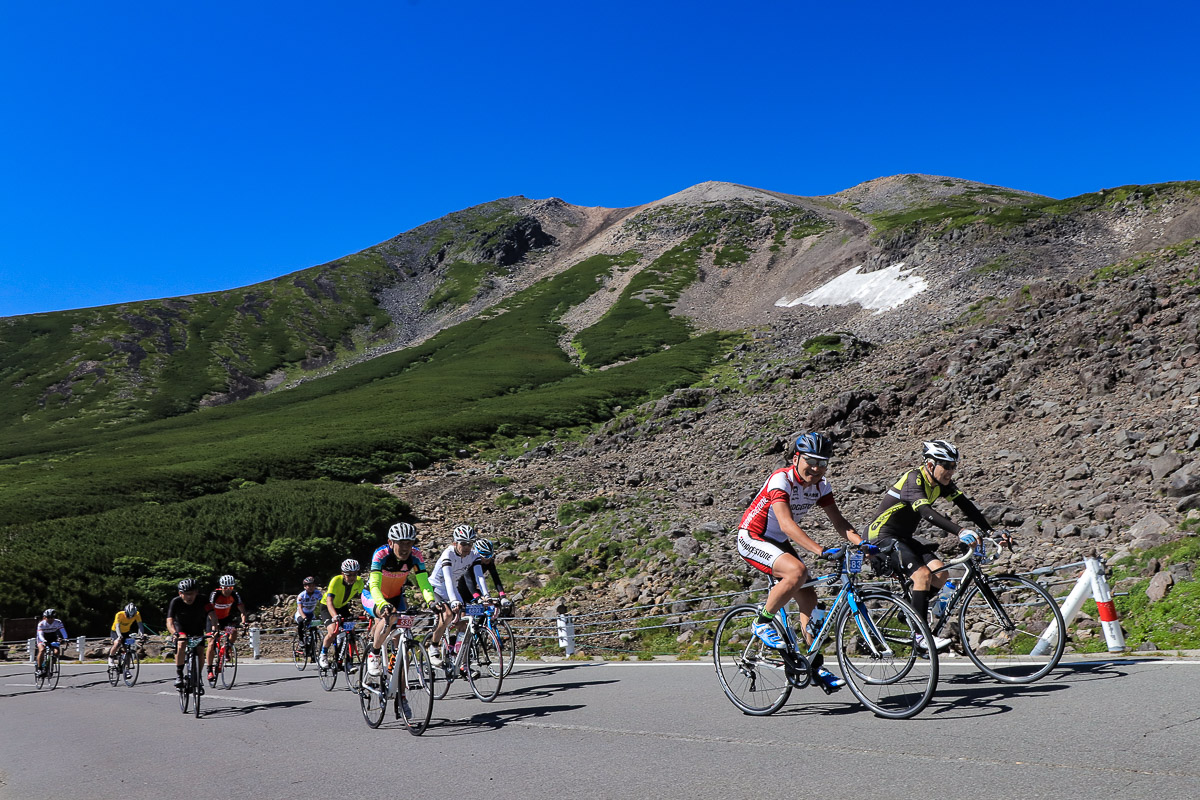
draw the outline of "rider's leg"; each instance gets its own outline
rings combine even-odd
[[[802,562],[797,558],[784,552],[776,558],[772,565],[772,572],[777,581],[768,595],[763,611],[763,615],[771,617],[794,596],[808,579],[808,571]]]

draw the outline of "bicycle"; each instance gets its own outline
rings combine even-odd
[[[140,656],[138,650],[138,646],[144,639],[139,640],[132,636],[126,637],[122,636],[113,664],[107,668],[108,679],[111,685],[115,687],[123,679],[126,687],[132,687],[136,684],[140,671]]]
[[[56,688],[60,680],[61,668],[60,661],[61,657],[60,648],[62,643],[58,641],[46,643],[42,656],[35,668],[35,688],[42,689],[47,683],[51,691]]]
[[[785,644],[782,650],[771,648],[752,632],[761,606],[753,604],[737,605],[728,610],[718,625],[713,646],[714,665],[723,690],[732,703],[746,714],[761,716],[773,714],[783,706],[793,689],[801,689],[813,683],[830,692],[816,676],[824,661],[823,648],[831,634],[841,670],[853,695],[877,716],[895,719],[911,718],[927,706],[938,682],[938,660],[936,651],[926,652],[917,645],[919,635],[929,642],[929,628],[907,601],[881,592],[865,596],[857,586],[864,553],[880,549],[866,543],[827,550],[822,557],[840,562],[838,572],[809,581],[804,587],[840,584],[840,588],[821,626],[813,632],[812,643],[802,650],[803,634],[791,627],[786,609],[781,609],[771,623]]]
[[[187,636],[183,680],[178,690],[181,713],[187,714],[189,710],[189,703],[194,699],[194,717],[200,718],[201,697],[204,693],[202,666],[202,656],[199,649],[209,635],[202,636]]]
[[[359,617],[342,618],[333,651],[328,656],[329,666],[325,668],[318,668],[323,688],[327,691],[332,691],[336,685],[338,674],[344,672],[348,687],[352,690],[358,689],[359,662],[362,658],[356,622],[368,619],[364,614]]]
[[[408,731],[415,736],[423,734],[429,725],[434,699],[434,672],[424,645],[413,636],[411,630],[415,617],[397,614],[391,630],[384,639],[380,657],[385,668],[378,677],[369,673],[367,658],[360,659],[358,675],[358,690],[363,717],[370,728],[378,728],[382,722],[390,699],[396,719],[403,719]]]
[[[516,646],[516,639],[508,620],[504,617],[507,607],[507,613],[511,614],[512,606],[502,607],[495,613],[489,613],[487,619],[487,625],[496,635],[503,658],[503,677],[508,677],[512,670],[515,662]]]
[[[212,669],[214,676],[209,684],[215,688],[218,678],[223,689],[232,689],[236,679],[238,660],[236,642],[232,641],[231,636],[236,629],[231,626],[225,626],[216,633],[217,638]]]
[[[479,604],[471,604],[463,606],[463,613],[469,624],[459,639],[457,653],[451,645],[449,629],[444,633],[442,639],[443,662],[440,677],[445,681],[439,685],[437,699],[442,699],[448,694],[450,686],[457,677],[465,677],[473,693],[483,702],[491,702],[499,693],[504,677],[504,657],[496,631],[485,622],[495,611],[494,606]]]
[[[965,565],[965,575],[949,597],[944,610],[931,625],[935,637],[944,632],[958,642],[960,650],[985,674],[1004,683],[1019,684],[1031,683],[1043,677],[1057,666],[1065,649],[1065,623],[1059,607],[1047,590],[1035,582],[1010,574],[986,575],[981,568],[994,561],[1002,546],[998,539],[988,537],[960,557],[946,563],[938,572]],[[911,581],[895,574],[887,576],[899,582],[901,594],[910,599]],[[954,610],[958,610],[957,622],[952,621]]]
[[[306,627],[302,635],[298,634],[293,643],[293,661],[298,671],[304,671],[308,664],[315,661],[318,650],[317,639],[317,628],[319,623],[315,616]]]

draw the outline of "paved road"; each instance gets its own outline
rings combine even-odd
[[[422,738],[411,737],[397,722],[372,731],[362,721],[355,696],[344,690],[325,694],[311,669],[303,674],[284,664],[243,664],[235,690],[209,690],[200,721],[179,713],[170,666],[143,666],[142,680],[134,689],[108,687],[101,665],[67,665],[58,690],[38,692],[23,665],[0,664],[0,797],[27,800],[46,798],[281,798],[372,795],[441,796],[487,800],[547,798],[894,798],[924,796],[986,800],[1085,797],[1195,800],[1200,794],[1200,706],[1197,702],[1200,662],[1127,661],[1068,664],[1032,687],[1008,687],[977,678],[968,665],[944,663],[942,684],[931,706],[913,721],[884,721],[861,709],[847,690],[828,698],[812,688],[797,693],[779,714],[769,718],[744,717],[724,698],[708,663],[520,663],[493,704],[483,704],[454,688],[434,709],[435,724]],[[942,784],[917,791],[921,782]]]

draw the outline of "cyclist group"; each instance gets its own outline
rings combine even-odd
[[[778,611],[791,600],[796,600],[806,641],[811,642],[808,621],[817,603],[816,590],[804,587],[812,575],[797,550],[819,557],[826,551],[801,528],[799,522],[815,505],[823,510],[838,533],[853,545],[865,541],[839,510],[826,474],[833,451],[831,439],[820,433],[805,433],[795,439],[790,464],[771,473],[743,515],[737,535],[738,553],[748,564],[775,579],[752,630],[769,647],[781,649],[786,645],[770,622]],[[957,524],[932,507],[939,498],[950,499],[982,533],[994,533],[992,526],[952,480],[961,458],[957,447],[942,439],[923,444],[921,465],[904,473],[886,492],[867,530],[867,542],[879,546],[895,543],[888,556],[892,570],[911,579],[913,608],[927,619],[930,599],[946,581],[936,547],[919,541],[913,536],[922,520],[959,537],[964,544],[975,545],[981,533]],[[844,686],[844,680],[821,668],[816,675],[827,692]],[[918,637],[917,647],[944,649],[951,641],[935,636],[929,644]]]

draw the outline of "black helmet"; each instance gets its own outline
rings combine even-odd
[[[178,591],[182,593],[198,590],[198,583],[192,578],[185,578],[178,583]]]
[[[828,437],[821,433],[806,433],[798,436],[795,442],[795,453],[806,459],[827,461],[831,458],[833,451],[832,443]]]

